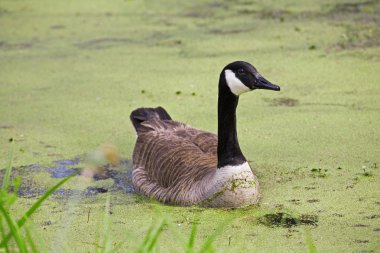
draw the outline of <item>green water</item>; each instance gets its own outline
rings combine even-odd
[[[16,139],[15,166],[34,164],[46,165],[56,160],[69,159],[91,152],[104,143],[111,143],[117,147],[123,159],[130,159],[135,141],[135,134],[128,115],[134,108],[162,105],[176,120],[216,133],[217,83],[220,71],[229,62],[243,60],[253,63],[267,79],[282,86],[281,92],[255,91],[241,97],[238,110],[238,132],[241,148],[260,180],[262,197],[259,207],[232,210],[166,206],[146,200],[131,193],[111,192],[111,224],[110,237],[113,244],[124,238],[127,233],[142,239],[153,219],[163,213],[171,217],[186,238],[194,221],[199,222],[197,242],[202,241],[225,219],[235,217],[213,244],[217,252],[307,252],[305,228],[309,228],[318,252],[380,252],[380,178],[380,85],[380,1],[248,1],[244,0],[183,2],[169,1],[21,1],[1,0],[0,5],[0,165],[5,168],[9,148],[8,138]],[[83,197],[75,195],[61,197],[53,196],[33,218],[35,231],[49,250],[69,251],[74,248],[84,252],[95,252],[97,236],[101,231],[106,194]],[[274,226],[263,221],[265,214],[285,213],[297,219],[306,215],[318,220],[314,225]],[[42,171],[23,176],[23,184],[43,188],[58,182],[48,173]],[[158,252],[177,252],[182,248],[171,230],[167,228],[159,239]],[[89,186],[111,187],[113,179],[85,182],[75,178],[64,189],[84,189]],[[15,214],[27,209],[34,198],[20,198]],[[126,249],[136,249],[127,239]]]

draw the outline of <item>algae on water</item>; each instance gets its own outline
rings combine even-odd
[[[71,165],[53,164],[54,161],[70,160],[90,152],[103,143],[111,143],[118,148],[123,161],[130,160],[136,136],[129,121],[129,113],[137,107],[164,106],[174,119],[211,132],[216,132],[217,83],[220,69],[228,63],[237,60],[245,60],[253,63],[262,74],[282,86],[281,93],[254,92],[241,98],[238,113],[238,133],[242,150],[258,176],[262,195],[259,206],[234,210],[165,206],[136,195],[130,185],[130,163],[126,162],[117,170],[109,169],[107,173],[92,182],[71,181],[52,196],[33,218],[36,230],[48,247],[60,238],[62,219],[67,216],[67,205],[73,193],[83,196],[70,214],[71,220],[63,242],[72,248],[90,251],[94,249],[96,232],[103,224],[106,196],[110,194],[110,245],[123,239],[124,230],[141,239],[145,235],[158,209],[172,218],[182,234],[190,234],[193,222],[197,222],[197,237],[205,238],[225,219],[234,216],[234,221],[214,240],[215,252],[305,252],[309,248],[321,252],[374,252],[378,249],[380,223],[378,216],[379,201],[380,105],[379,99],[380,61],[380,10],[379,1],[259,1],[205,1],[191,2],[157,1],[153,2],[135,1],[24,1],[2,0],[0,5],[0,162],[5,168],[9,137],[16,140],[13,176],[21,175],[20,198],[13,211],[16,216],[22,214],[35,199],[67,173],[85,167],[82,163]],[[157,250],[177,252],[181,245],[170,231],[164,229],[158,241]],[[267,226],[261,222],[268,215],[266,220],[279,220],[279,226]],[[302,215],[318,218],[310,224],[302,223]],[[313,237],[305,236],[305,227]],[[195,250],[201,247],[195,239]],[[130,244],[125,250],[136,249]],[[282,226],[289,223],[297,226]]]

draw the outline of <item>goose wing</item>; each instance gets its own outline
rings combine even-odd
[[[215,172],[217,164],[217,135],[196,129],[181,123],[170,120],[165,120],[153,119],[142,123],[145,129],[139,133],[133,155],[133,182],[137,190],[150,197],[154,197],[163,202],[186,205],[195,203],[201,199],[205,185]]]

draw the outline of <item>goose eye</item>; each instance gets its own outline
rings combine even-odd
[[[237,72],[239,74],[244,74],[245,73],[244,69],[238,69]]]

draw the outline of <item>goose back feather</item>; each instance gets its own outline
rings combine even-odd
[[[190,205],[198,202],[204,198],[207,191],[207,178],[211,179],[216,170],[217,162],[217,135],[192,128],[184,124],[170,120],[162,120],[158,118],[152,118],[142,123],[133,154],[133,184],[137,186],[137,190],[150,197],[155,198],[164,203],[172,203],[182,205]]]

